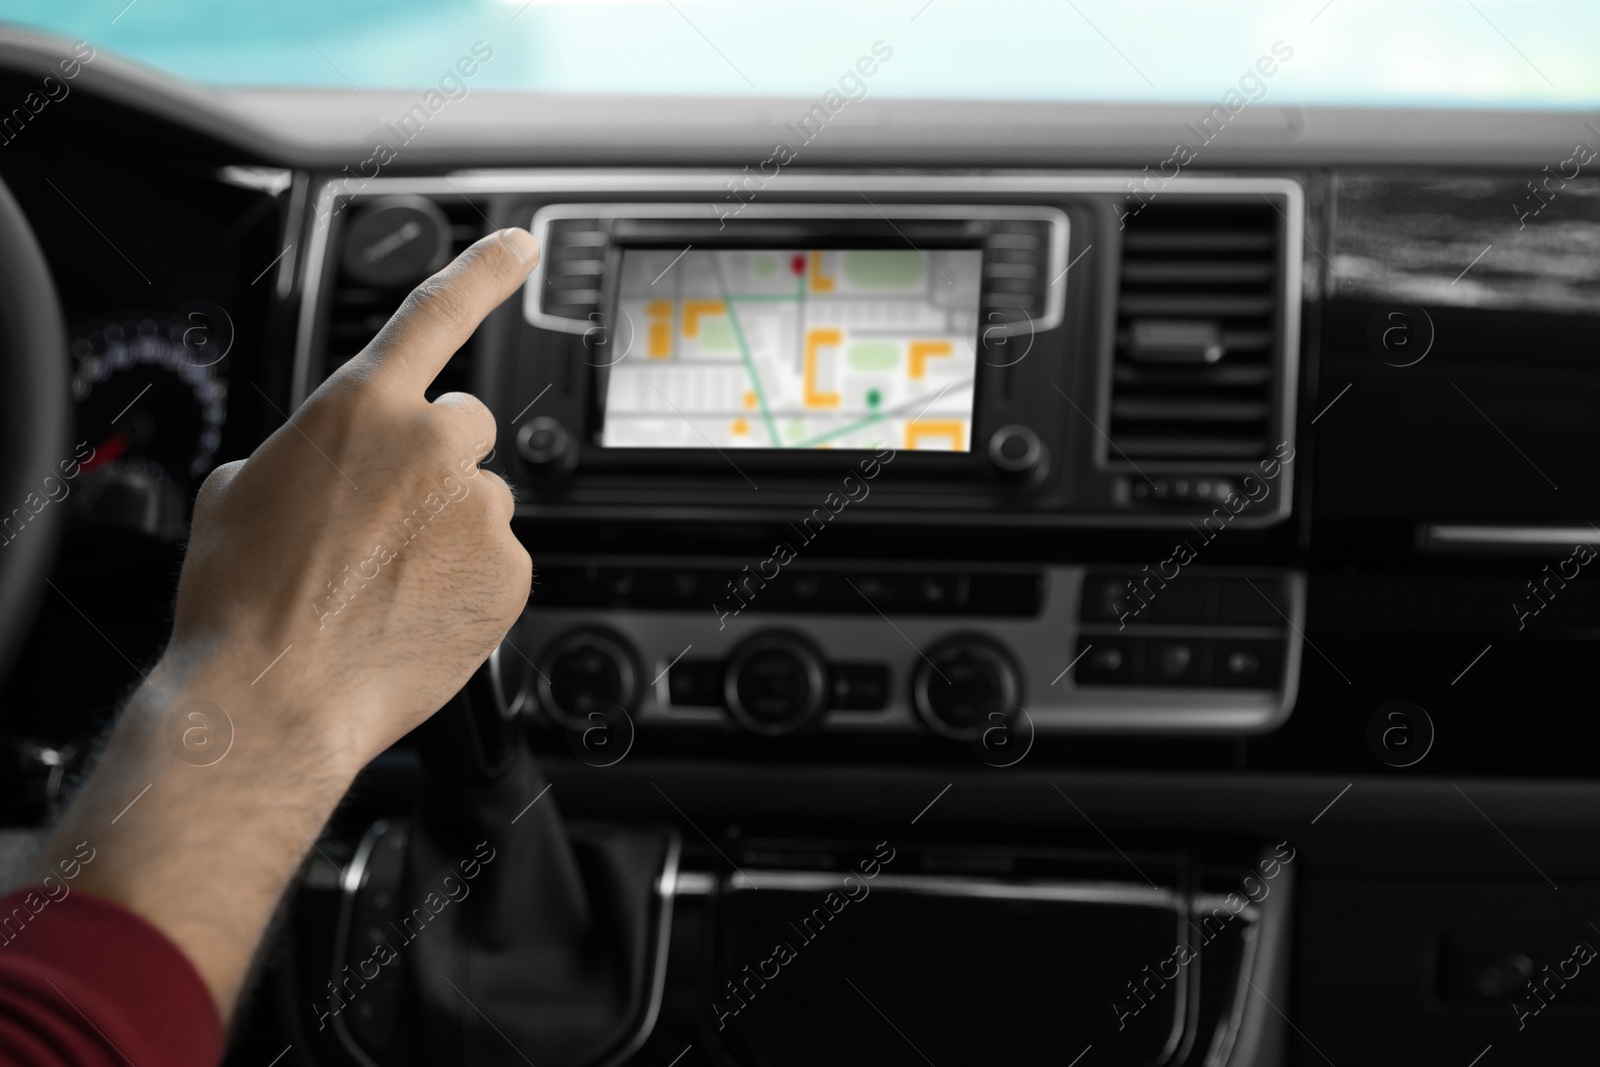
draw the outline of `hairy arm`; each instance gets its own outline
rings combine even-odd
[[[532,563],[509,529],[514,502],[505,483],[476,467],[495,441],[495,422],[483,403],[462,393],[427,402],[423,391],[483,318],[521,285],[537,260],[537,246],[524,230],[506,230],[483,239],[415,291],[367,350],[340,369],[247,460],[217,469],[198,496],[170,645],[121,714],[95,769],[46,842],[24,884],[42,884],[86,842],[94,858],[78,867],[71,886],[126,906],[166,934],[192,961],[226,1021],[236,1005],[247,968],[286,884],[360,768],[449,700],[502,637],[527,601]]]

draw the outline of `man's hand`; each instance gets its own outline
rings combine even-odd
[[[357,769],[444,704],[507,632],[528,598],[532,562],[509,528],[514,502],[504,481],[476,467],[495,441],[495,421],[481,400],[458,392],[427,403],[423,391],[484,317],[522,284],[538,257],[533,239],[519,229],[484,238],[414,292],[366,351],[335,372],[248,460],[215,470],[198,496],[168,659],[206,677],[233,676],[287,697],[258,724],[317,759],[336,751]]]
[[[335,374],[247,460],[218,469],[199,494],[169,648],[125,708],[95,769],[19,888],[38,883],[83,842],[94,854],[72,886],[130,907],[167,934],[191,959],[227,1019],[278,897],[362,765],[439,708],[464,683],[511,626],[527,599],[532,563],[509,529],[514,504],[506,484],[476,466],[495,441],[495,422],[482,402],[461,393],[426,402],[425,388],[486,315],[521,286],[538,258],[529,234],[514,228],[486,237],[417,289],[369,347]]]

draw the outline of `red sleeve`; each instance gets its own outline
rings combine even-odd
[[[223,1028],[216,1004],[191,962],[161,931],[125,907],[76,890],[53,902],[38,888],[0,897],[0,1066],[15,1067],[216,1067],[223,1052]]]

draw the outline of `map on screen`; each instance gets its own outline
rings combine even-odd
[[[622,353],[609,368],[601,443],[604,447],[897,449],[968,452],[971,436],[982,250],[790,249],[699,250],[625,250],[622,259],[615,340]]]

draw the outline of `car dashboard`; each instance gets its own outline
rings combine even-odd
[[[488,663],[489,698],[526,731],[564,814],[584,823],[663,828],[671,841],[639,910],[643,958],[622,1034],[597,1062],[775,1064],[839,1054],[824,1016],[862,1030],[857,1059],[908,1053],[891,1017],[942,1065],[990,1056],[999,1011],[1016,1060],[1158,1064],[1409,1063],[1422,1054],[1551,1056],[1587,1046],[1600,1000],[1577,980],[1524,1028],[1528,985],[1592,930],[1600,867],[1582,843],[1600,823],[1593,691],[1596,407],[1600,404],[1600,188],[1576,159],[1600,134],[1576,115],[1247,111],[1230,136],[1168,173],[1179,109],[865,102],[775,166],[785,107],[478,96],[371,168],[365,132],[408,112],[407,94],[191,89],[102,54],[86,64],[75,96],[6,131],[0,169],[44,244],[68,319],[78,472],[65,483],[66,533],[38,619],[0,694],[1,813],[23,829],[44,821],[167,630],[193,495],[214,465],[246,456],[373,335],[415,284],[486,233],[521,225],[541,241],[540,268],[445,367],[430,393],[474,392],[499,422],[486,465],[508,481],[536,576],[526,612]],[[303,1065],[422,1063],[431,1041],[400,980],[374,984],[325,1027],[328,993],[399,892],[406,817],[424,788],[427,738],[415,735],[368,767],[299,877],[230,1055],[241,1064],[289,1044]],[[768,931],[809,909],[842,870],[871,859],[883,900],[834,910],[852,934],[787,934],[807,978],[772,978]],[[0,93],[20,99],[67,43],[10,32],[0,39]],[[830,1001],[830,972],[864,983]],[[773,986],[735,985],[747,962]]]

